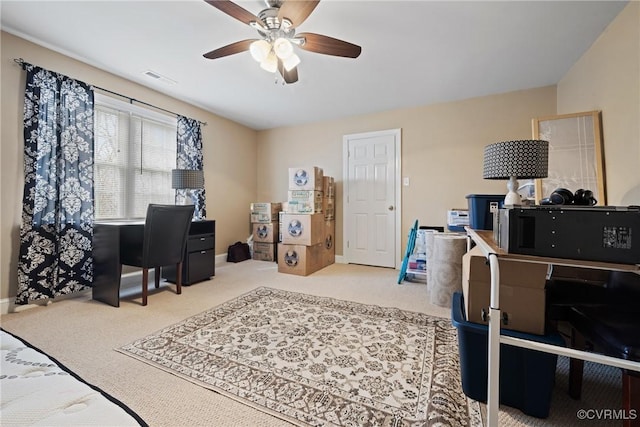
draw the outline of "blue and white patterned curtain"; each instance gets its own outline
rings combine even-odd
[[[94,133],[93,119],[94,113],[94,92],[87,84],[27,63],[23,65],[27,73],[24,106],[24,172],[25,176],[22,221],[20,233],[21,244],[18,265],[18,284],[16,304],[26,304],[30,301],[51,298],[85,289],[91,286],[93,275],[92,243],[94,214],[93,165]]]
[[[200,124],[197,120],[178,115],[177,120],[177,169],[184,169],[203,170],[202,137]],[[194,213],[194,219],[199,220],[206,218],[205,189],[188,190],[180,189],[176,190],[176,203],[181,200],[190,195],[195,208]]]

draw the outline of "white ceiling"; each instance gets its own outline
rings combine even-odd
[[[202,58],[204,53],[242,39],[256,38],[256,31],[200,0],[165,1],[13,1],[1,0],[1,29],[256,129],[265,129],[461,99],[556,84],[627,3],[616,1],[370,1],[323,0],[297,31],[319,33],[360,45],[363,53],[356,60],[300,51],[299,82],[289,85],[274,84],[274,75],[262,70],[247,52],[213,60]],[[236,2],[255,15],[265,8],[264,2],[253,0]],[[143,74],[148,69],[177,82],[172,85],[155,81]],[[37,63],[37,58],[24,57],[25,61]]]

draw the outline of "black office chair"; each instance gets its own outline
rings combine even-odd
[[[148,207],[143,234],[122,236],[124,240],[121,245],[124,249],[121,255],[121,264],[139,267],[143,268],[142,289],[142,305],[147,306],[148,286],[148,268],[155,268],[155,287],[158,288],[161,274],[160,267],[170,265],[176,265],[176,293],[181,294],[182,265],[190,224],[193,217],[194,205],[168,205],[150,204]]]

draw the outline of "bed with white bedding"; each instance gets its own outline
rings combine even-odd
[[[141,418],[121,402],[96,387],[89,384],[58,362],[23,340],[0,328],[1,357],[0,372],[0,423],[3,427],[32,425],[51,426],[148,426]]]

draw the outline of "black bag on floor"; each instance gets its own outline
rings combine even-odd
[[[245,243],[238,241],[228,247],[228,251],[227,262],[231,262],[235,263],[250,259],[251,257],[249,245]]]

